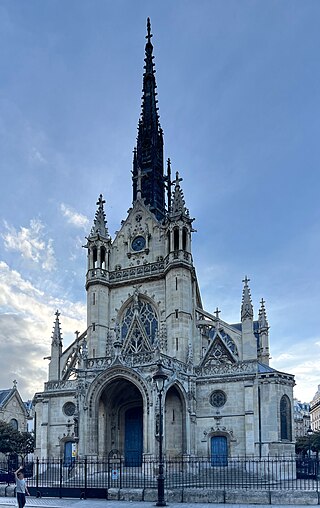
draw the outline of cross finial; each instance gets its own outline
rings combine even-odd
[[[150,19],[148,16],[147,21],[147,35],[146,37],[148,41],[149,44],[151,41],[152,34],[151,33],[151,26]]]
[[[13,389],[16,389],[17,387],[17,382],[15,378],[13,381]]]
[[[218,307],[217,307],[215,311],[215,315],[217,319],[219,319],[219,315],[221,311],[220,311]]]
[[[245,283],[246,286],[248,283],[249,281],[250,283],[250,279],[246,276],[245,277],[242,281],[244,283]]]
[[[104,203],[105,205],[105,200],[103,200],[103,198],[102,194],[100,194],[98,200],[96,204],[100,207],[103,207]]]
[[[55,313],[56,317],[59,318],[60,314],[61,313],[57,310]]]
[[[179,177],[179,173],[177,170],[176,174],[176,178],[175,183],[177,185],[179,185],[179,181],[180,182],[184,179],[180,178]]]

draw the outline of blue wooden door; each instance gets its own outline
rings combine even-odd
[[[125,466],[141,466],[142,462],[143,442],[143,413],[141,407],[135,407],[137,408],[132,408],[126,411],[125,418]]]
[[[73,456],[72,455],[72,443],[73,442],[69,441],[65,443],[64,448],[64,466],[71,466],[74,460]]]
[[[224,436],[215,436],[211,438],[211,465],[214,466],[227,466],[228,453],[227,446],[227,438]]]

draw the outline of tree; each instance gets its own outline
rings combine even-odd
[[[0,452],[11,456],[14,454],[19,455],[23,461],[27,454],[34,452],[34,436],[29,432],[21,432],[13,428],[11,424],[6,422],[0,421]]]
[[[9,454],[14,452],[20,437],[19,435],[20,433],[12,427],[12,425],[2,421],[0,421],[0,452],[5,454]]]
[[[20,434],[18,440],[16,444],[16,453],[21,456],[23,462],[25,458],[29,453],[33,453],[34,449],[35,441],[33,433],[27,432],[18,433]]]

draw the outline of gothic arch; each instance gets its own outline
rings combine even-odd
[[[123,351],[129,353],[135,353],[152,350],[158,338],[160,320],[157,306],[153,300],[148,296],[135,291],[134,295],[129,298],[122,306],[117,317],[118,338],[123,344]]]
[[[121,365],[118,365],[100,374],[91,384],[86,396],[87,404],[85,404],[89,410],[89,415],[91,418],[96,410],[97,412],[97,405],[103,391],[104,391],[108,384],[115,380],[126,380],[135,385],[141,394],[144,406],[147,408],[147,414],[150,411],[151,401],[148,387],[145,381],[135,372]]]
[[[292,412],[290,399],[287,395],[283,395],[280,400],[280,440],[285,440],[292,441]]]
[[[115,448],[119,449],[126,462],[130,454],[130,445],[134,444],[132,431],[128,439],[128,433],[131,427],[126,419],[135,412],[136,421],[140,438],[139,461],[142,461],[142,454],[150,449],[150,437],[147,426],[151,404],[151,394],[152,386],[148,387],[147,382],[141,378],[139,374],[130,370],[121,364],[117,364],[99,375],[92,383],[88,390],[86,401],[88,407],[84,422],[89,444],[86,453],[99,456],[107,456],[109,451]]]
[[[167,456],[180,456],[187,452],[186,424],[187,412],[187,398],[184,388],[178,383],[174,381],[167,389],[165,395],[164,413],[165,433],[165,445]]]

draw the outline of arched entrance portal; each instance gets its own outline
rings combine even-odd
[[[98,430],[99,448],[99,455],[107,455],[113,449],[118,449],[125,460],[126,465],[133,466],[141,465],[143,450],[143,402],[141,394],[139,390],[134,384],[127,380],[123,379],[116,379],[107,384],[101,395],[99,403],[99,426]]]

